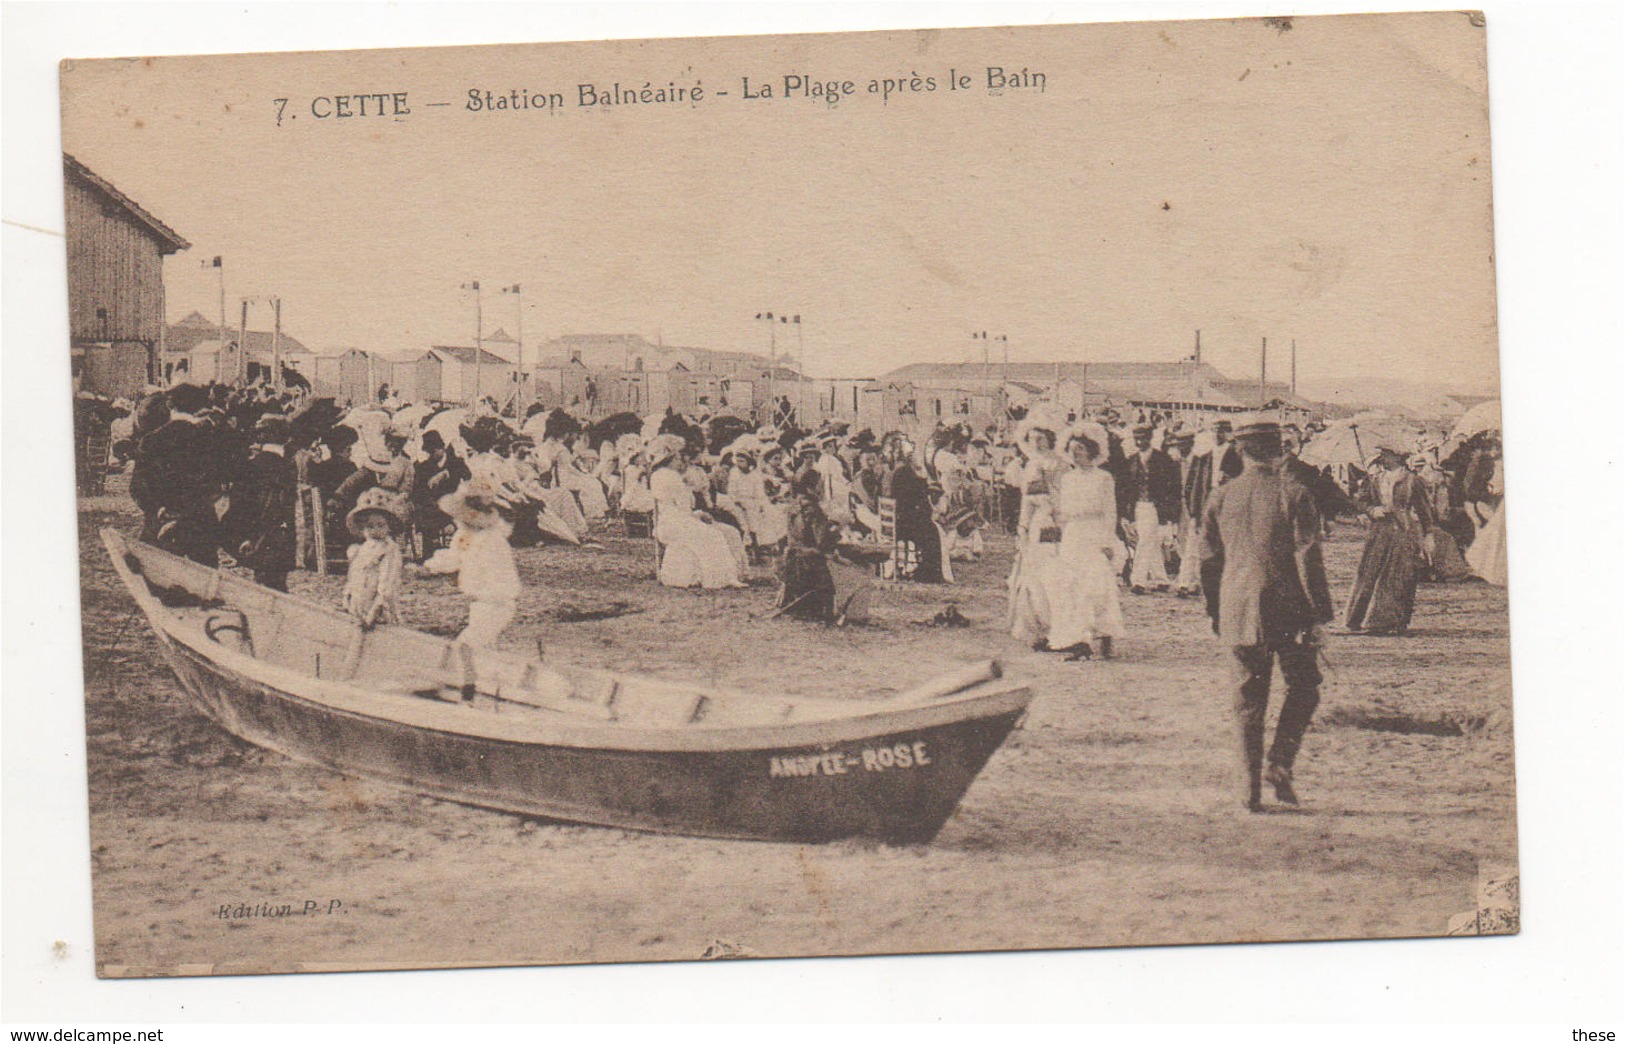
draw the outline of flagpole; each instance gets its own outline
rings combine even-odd
[[[1267,337],[1263,337],[1261,341],[1260,374],[1259,379],[1259,407],[1262,408],[1266,402],[1267,348]]]
[[[273,307],[274,319],[272,342],[272,388],[280,394],[284,389],[281,368],[281,302],[279,296],[273,296],[271,302]]]
[[[517,357],[518,378],[520,386],[520,400],[528,411],[534,388],[527,389],[527,372],[525,364],[525,347],[523,333],[523,302],[521,285],[516,283],[513,288],[516,298],[516,332],[518,340]]]
[[[226,296],[223,269],[223,262],[221,256],[215,256],[214,265],[219,274],[219,309],[220,321],[219,336],[222,347],[224,346],[227,334],[226,317]]]
[[[237,377],[239,387],[247,384],[247,348],[247,328],[249,305],[249,299],[245,297],[241,302],[241,316],[239,332],[237,367],[238,372]]]
[[[800,380],[800,391],[798,408],[802,417],[806,417],[806,409],[805,394],[808,377],[805,366],[804,341],[800,314],[793,316],[792,323],[795,327],[797,336],[797,362]]]

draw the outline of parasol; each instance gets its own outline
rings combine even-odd
[[[1300,453],[1302,461],[1317,467],[1347,465],[1363,468],[1377,451],[1386,448],[1408,455],[1415,449],[1418,432],[1403,420],[1376,413],[1367,413],[1355,418],[1335,422],[1309,440]]]
[[[1451,439],[1465,439],[1485,431],[1499,431],[1502,425],[1501,404],[1499,400],[1489,400],[1472,407],[1457,421],[1451,433]]]
[[[451,408],[436,414],[425,422],[423,426],[425,431],[433,431],[439,433],[447,446],[462,446],[460,428],[468,419],[468,410],[460,408]]]

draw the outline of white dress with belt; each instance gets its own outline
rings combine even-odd
[[[657,509],[655,537],[664,548],[658,577],[663,585],[677,587],[699,586],[712,589],[744,586],[741,579],[747,563],[742,537],[737,529],[722,523],[704,521],[694,510],[694,492],[679,473],[669,468],[659,468],[650,477],[650,487]]]
[[[1098,467],[1069,471],[1060,478],[1055,514],[1063,529],[1056,562],[1050,567],[1056,571],[1049,586],[1051,617],[1049,640],[1053,649],[1094,642],[1101,637],[1122,638],[1125,629],[1120,604],[1117,577],[1112,558],[1118,545],[1115,531],[1117,516],[1115,482],[1111,475]]]

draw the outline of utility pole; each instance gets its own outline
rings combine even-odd
[[[1201,332],[1198,328],[1195,332],[1195,346],[1194,361],[1199,367],[1202,363],[1201,340]]]
[[[513,396],[516,416],[521,416],[524,409],[528,407],[528,397],[524,392],[526,384],[526,375],[523,330],[523,302],[521,285],[517,283],[511,286],[501,287],[501,294],[513,294],[516,299],[517,310],[516,321],[517,347],[517,360],[515,364],[518,375],[518,385]]]
[[[1291,342],[1291,366],[1290,389],[1292,395],[1296,398],[1298,389],[1297,382],[1297,357],[1296,342],[1294,337]]]
[[[1267,401],[1266,394],[1267,356],[1267,336],[1261,339],[1261,350],[1259,384],[1259,405],[1261,409]]]
[[[247,384],[247,331],[249,304],[249,299],[245,297],[241,302],[241,312],[239,332],[237,366],[238,371],[237,380],[240,387]]]
[[[479,401],[481,389],[481,366],[483,351],[483,328],[481,284],[476,280],[461,285],[461,289],[473,290],[475,294],[476,333],[472,364],[474,369],[474,374],[471,400],[468,405],[472,407]]]
[[[1009,340],[1007,335],[1001,334],[999,339],[1002,344],[1003,352],[1001,378],[999,393],[996,400],[999,408],[998,423],[998,429],[1002,435],[1009,415],[1008,404]]]
[[[219,315],[220,319],[219,336],[223,347],[227,335],[226,318],[226,299],[224,279],[223,261],[220,256],[216,256],[213,261],[213,266],[217,271],[219,278],[218,284],[219,300]]]
[[[800,389],[798,405],[799,415],[804,419],[807,414],[805,395],[808,378],[805,366],[804,339],[801,323],[801,317],[799,314],[792,316],[791,323],[795,328],[797,339],[797,365],[800,379],[799,383]]]
[[[280,394],[284,389],[282,370],[281,345],[281,302],[279,296],[272,296],[271,301],[274,319],[272,341],[272,388]]]
[[[770,344],[768,382],[769,400],[768,418],[771,425],[777,417],[778,407],[776,389],[776,332],[774,328],[774,316],[772,312],[759,312],[756,317],[759,321],[765,321],[768,327]]]

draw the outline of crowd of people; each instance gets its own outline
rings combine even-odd
[[[1498,432],[1377,449],[1363,467],[1315,468],[1298,451],[1316,432],[1264,416],[1232,421],[1104,409],[1074,414],[1045,403],[986,430],[940,424],[923,437],[827,424],[809,432],[778,411],[766,425],[750,417],[617,414],[588,423],[566,410],[533,408],[522,417],[504,416],[490,399],[465,409],[406,404],[389,391],[354,408],[268,388],[179,385],[110,410],[113,446],[133,461],[130,492],[143,514],[142,539],[214,568],[223,553],[267,587],[286,591],[289,571],[313,562],[346,571],[344,606],[361,628],[395,620],[403,580],[420,573],[454,575],[470,606],[462,642],[489,647],[515,617],[522,588],[512,549],[549,541],[592,554],[612,527],[654,541],[659,584],[707,591],[745,587],[753,568],[772,564],[779,582],[774,614],[827,623],[843,618],[832,561],[841,557],[890,580],[953,584],[955,564],[982,558],[990,529],[1013,535],[1015,550],[1008,578],[1008,631],[1033,649],[1077,661],[1112,657],[1128,639],[1122,598],[1160,595],[1204,599],[1216,634],[1234,651],[1251,809],[1259,807],[1261,781],[1292,802],[1292,763],[1319,696],[1318,651],[1335,616],[1319,542],[1338,519],[1363,526],[1365,547],[1342,613],[1349,634],[1399,636],[1409,630],[1419,582],[1479,579],[1505,584],[1503,483]],[[1288,693],[1267,759],[1262,740],[1271,671],[1280,662]]]
[[[1123,630],[1119,593],[1198,596],[1203,513],[1214,489],[1242,473],[1242,458],[1229,423],[1105,409],[1078,416],[1041,403],[1008,427],[939,426],[919,443],[904,431],[877,434],[834,423],[809,432],[781,414],[760,428],[749,418],[616,415],[588,424],[564,410],[533,407],[523,418],[503,417],[491,400],[451,411],[403,403],[387,386],[376,401],[348,409],[296,392],[185,384],[110,409],[113,450],[134,459],[131,492],[144,514],[143,538],[209,565],[222,549],[268,586],[285,590],[287,573],[325,547],[340,568],[350,513],[370,490],[388,496],[399,540],[416,563],[451,545],[461,526],[446,499],[466,487],[493,504],[514,547],[550,541],[594,549],[611,520],[652,536],[659,546],[660,583],[716,590],[743,586],[751,566],[777,561],[785,615],[827,621],[835,618],[829,556],[884,545],[889,554],[861,556],[887,578],[920,583],[953,583],[955,562],[980,559],[990,527],[1015,535],[1017,549],[1009,580],[1010,630],[1035,648],[1079,659],[1110,655]],[[1397,635],[1408,627],[1418,581],[1479,577],[1505,583],[1499,445],[1494,432],[1406,453],[1387,446],[1337,479],[1296,456],[1309,430],[1282,427],[1286,467],[1311,492],[1321,519],[1360,518],[1368,525],[1368,544],[1345,615],[1350,631]]]

